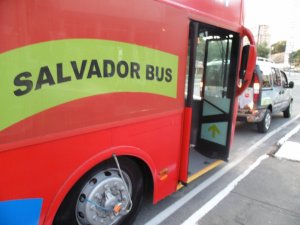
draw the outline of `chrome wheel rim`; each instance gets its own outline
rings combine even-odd
[[[265,117],[265,126],[266,130],[268,130],[270,126],[271,122],[271,117],[270,113],[267,113]]]
[[[81,192],[78,198],[75,211],[77,220],[80,225],[112,225],[117,223],[122,217],[128,213],[128,208],[130,205],[130,197],[127,193],[126,189],[117,169],[112,168],[98,173],[94,176],[86,183]],[[123,176],[128,188],[130,194],[131,196],[132,190],[132,184],[128,175],[123,171]]]

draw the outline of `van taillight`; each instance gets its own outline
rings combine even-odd
[[[257,75],[255,72],[254,76],[253,91],[253,101],[256,102],[258,101],[260,86],[259,80]]]

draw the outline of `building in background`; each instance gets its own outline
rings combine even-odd
[[[266,43],[268,47],[271,45],[271,40],[270,27],[267,25],[260,25],[259,24],[258,29],[256,33],[257,34],[256,37],[256,41],[257,45],[262,45],[260,44]]]
[[[253,34],[254,34],[257,44],[261,44],[265,41],[267,42],[269,47],[271,47],[271,45],[281,41],[286,41],[286,46],[284,54],[281,53],[272,57],[274,61],[278,61],[283,64],[284,67],[294,67],[293,62],[288,58],[292,52],[297,52],[300,48],[300,2],[299,0],[287,0],[283,1],[277,0],[268,0],[264,1],[256,0],[245,0],[245,7],[246,13],[245,22],[246,26],[250,27]],[[290,66],[290,61],[292,63]]]

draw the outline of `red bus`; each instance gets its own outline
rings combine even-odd
[[[0,161],[1,180],[0,201],[0,224],[10,225],[65,224],[71,225],[130,224],[136,215],[146,191],[153,193],[153,204],[163,199],[201,174],[228,159],[230,144],[234,134],[237,106],[237,97],[249,84],[254,69],[256,52],[252,34],[244,27],[243,0],[220,0],[208,1],[174,0],[130,0],[124,1],[84,0],[1,0],[0,5]],[[245,36],[250,44],[243,46]]]

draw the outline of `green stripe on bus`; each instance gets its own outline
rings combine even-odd
[[[176,98],[177,96],[177,84],[178,56],[157,50],[132,44],[112,41],[89,39],[67,39],[40,43],[16,49],[0,54],[0,66],[1,70],[0,83],[0,130],[7,128],[13,124],[40,112],[61,104],[78,99],[101,94],[121,92],[140,92],[149,93]]]

